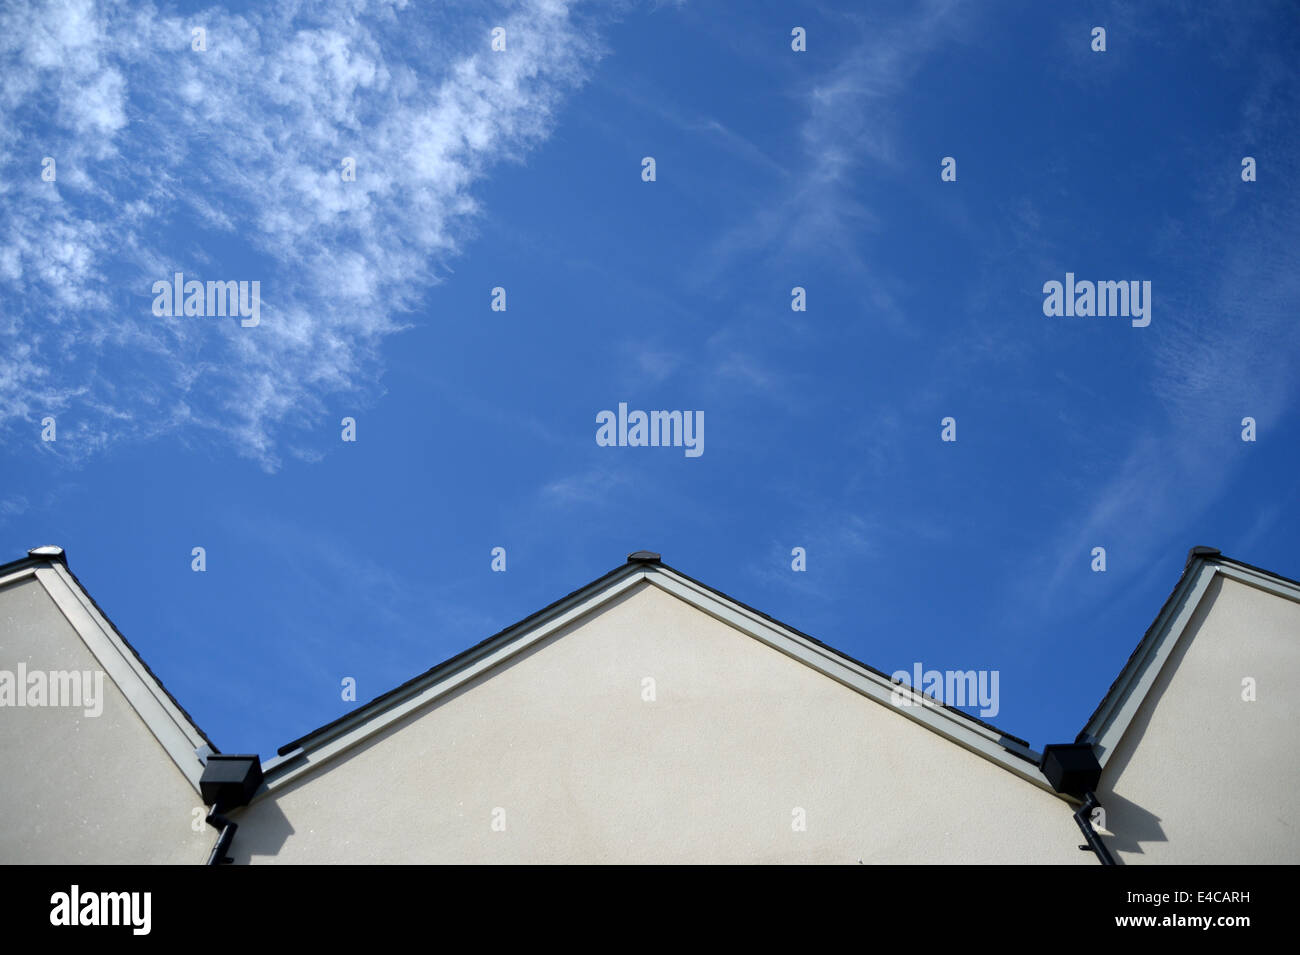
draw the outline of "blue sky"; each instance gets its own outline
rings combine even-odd
[[[998,669],[1001,728],[1041,745],[1072,740],[1175,584],[1189,547],[1200,544],[1289,576],[1300,576],[1300,418],[1296,410],[1300,290],[1300,15],[1292,3],[875,3],[533,3],[336,3],[323,13],[276,2],[230,6],[8,2],[0,15],[0,560],[59,543],[90,593],[223,751],[273,753],[276,747],[347,711],[339,681],[354,677],[362,703],[650,548],[669,564],[880,669]],[[705,450],[597,446],[595,416],[618,407],[703,411]],[[261,319],[154,315],[152,285],[178,271],[198,280],[260,281]],[[1152,282],[1150,321],[1044,315],[1044,284],[1078,280]],[[192,547],[206,548],[207,571],[191,571]],[[792,287],[806,288],[807,311],[791,310]],[[507,548],[507,572],[490,570],[496,546]],[[341,440],[343,417],[356,418],[357,441]],[[806,548],[807,571],[791,570],[793,547]],[[356,181],[342,181],[341,158],[356,158]],[[793,27],[807,30],[807,51],[791,50]],[[1091,50],[1094,26],[1107,29],[1105,53]],[[957,181],[940,181],[946,156],[956,159]],[[491,51],[494,26],[505,27],[506,51]],[[1256,159],[1257,181],[1242,181],[1244,156]],[[490,309],[493,288],[506,289],[506,311]]]

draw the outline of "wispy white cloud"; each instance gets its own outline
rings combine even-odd
[[[622,358],[634,370],[629,384],[633,386],[644,384],[658,384],[671,377],[682,368],[686,360],[685,356],[676,350],[664,347],[653,342],[635,341],[628,341],[621,344]]]
[[[853,511],[829,511],[823,502],[810,508],[800,501],[799,516],[789,520],[784,528],[789,539],[770,541],[762,551],[760,560],[750,562],[746,569],[762,588],[785,590],[811,601],[833,601],[844,594],[848,582],[870,558],[872,550],[881,548],[883,528],[871,519]],[[803,548],[803,570],[794,570],[795,547]]]
[[[1268,204],[1224,229],[1207,258],[1205,271],[1192,273],[1183,289],[1165,285],[1158,336],[1154,341],[1149,388],[1164,414],[1132,426],[1128,449],[1093,490],[1085,494],[1061,533],[1046,540],[1040,560],[1054,568],[1040,598],[1047,603],[1055,599],[1069,573],[1088,573],[1083,557],[1094,545],[1122,554],[1126,565],[1140,568],[1173,547],[1179,549],[1212,542],[1187,539],[1188,527],[1229,488],[1255,448],[1240,438],[1242,417],[1254,417],[1264,441],[1295,401],[1295,368],[1300,360],[1300,335],[1294,323],[1294,304],[1300,300],[1300,283],[1287,252],[1300,242],[1300,203],[1290,199]]]
[[[652,95],[626,83],[613,85],[610,90],[625,100],[641,114],[656,116],[682,132],[695,135],[725,150],[731,155],[757,169],[783,178],[790,176],[790,171],[758,144],[712,116],[700,114],[681,104],[666,100],[659,92]]]
[[[519,161],[548,134],[564,96],[582,81],[602,51],[565,1],[530,0],[499,22],[507,31],[507,52],[490,51],[490,24],[468,21],[453,32],[412,4],[354,1],[312,11],[285,1],[238,16],[216,8],[188,16],[144,4],[67,2],[9,4],[0,15],[0,65],[7,80],[0,94],[0,199],[8,213],[0,227],[0,290],[10,306],[0,330],[0,427],[34,426],[34,415],[65,412],[79,424],[59,432],[58,452],[76,457],[116,439],[145,436],[184,423],[218,432],[269,469],[278,466],[282,433],[318,417],[332,392],[372,393],[382,368],[380,349],[471,236],[480,209],[471,189],[497,161]],[[260,280],[263,299],[261,326],[242,329],[235,320],[154,318],[151,285],[175,271],[197,278]],[[55,157],[57,181],[40,181],[40,159]],[[356,158],[356,182],[340,178],[342,157]],[[193,26],[206,29],[207,50],[191,50]]]
[[[611,496],[628,488],[631,479],[628,474],[609,466],[597,465],[583,471],[561,477],[547,483],[541,488],[540,495],[547,503],[570,506],[590,507],[609,503]]]
[[[904,16],[886,24],[876,22],[849,56],[812,82],[804,94],[806,113],[800,132],[805,163],[790,171],[789,183],[776,197],[766,196],[752,215],[720,235],[702,259],[696,281],[705,287],[737,259],[758,256],[787,257],[796,253],[832,249],[855,271],[865,271],[869,264],[860,253],[862,235],[876,230],[880,220],[855,186],[865,167],[893,168],[900,162],[894,138],[899,122],[898,98],[929,53],[962,28],[956,4],[948,0],[929,0],[910,8]],[[879,304],[886,313],[893,309],[890,301]],[[857,25],[866,34],[866,23]]]

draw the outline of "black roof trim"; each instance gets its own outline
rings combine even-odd
[[[58,562],[62,564],[82,592],[112,629],[122,643],[132,654],[157,685],[166,695],[212,750],[214,755],[221,755],[219,749],[149,666],[130,642],[121,632],[68,565],[64,554],[29,556],[0,565],[0,576],[27,566]]]
[[[378,713],[413,685],[428,678],[454,671],[465,658],[486,645],[552,611],[558,606],[584,592],[603,585],[642,561],[632,562],[629,557],[629,562],[619,566],[541,609],[375,698],[369,702],[280,747],[276,753],[282,757],[302,747],[309,741],[370,710]],[[803,638],[834,655],[889,681],[891,676],[729,595],[661,562],[656,556],[656,560],[643,562],[656,564],[737,606]],[[926,695],[935,705],[1030,750],[1028,742],[961,710]],[[1008,752],[1036,765],[1035,761],[1002,744]]]

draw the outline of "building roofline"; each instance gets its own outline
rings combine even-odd
[[[1300,580],[1295,579],[1261,567],[1230,557],[1213,548],[1194,548],[1189,553],[1188,562],[1189,566],[1195,557],[1200,556],[1206,560],[1211,560],[1217,563],[1235,566],[1270,578],[1293,587],[1300,588]],[[1198,550],[1208,552],[1203,554],[1197,554]]]
[[[1076,741],[1094,744],[1103,768],[1143,702],[1151,690],[1160,671],[1185,632],[1215,576],[1223,575],[1300,602],[1300,581],[1224,555],[1217,548],[1198,546],[1190,549],[1182,573],[1170,594],[1077,736]]]
[[[431,680],[453,671],[458,665],[474,659],[484,648],[513,632],[523,630],[545,618],[557,608],[584,593],[604,586],[620,574],[635,573],[634,564],[662,568],[770,623],[810,642],[830,653],[889,681],[890,675],[843,652],[659,560],[657,554],[650,560],[637,555],[649,552],[640,552],[621,565],[524,618],[380,695],[362,706],[327,723],[279,747],[276,754],[283,757],[303,747],[316,738],[350,721],[356,722],[384,709],[386,704],[400,698],[404,691],[425,680]],[[917,695],[925,695],[927,700],[959,717],[1028,749],[1030,743],[972,715],[925,694]]]
[[[162,680],[151,668],[133,645],[124,635],[95,599],[73,571],[67,566],[66,559],[63,563],[67,573],[121,642],[130,652],[149,676],[201,738],[211,749],[213,754],[221,754],[221,751],[188,711],[170,691]]]
[[[893,683],[890,676],[663,563],[655,553],[639,552],[621,565],[539,610],[357,708],[278,748],[276,758],[265,763],[266,792],[291,782],[443,696],[486,673],[528,647],[593,612],[626,591],[643,583],[654,585],[728,625],[988,760],[1051,792],[1038,766],[1039,756],[1027,742],[965,712],[913,689]]]
[[[0,578],[28,567],[48,563],[55,560],[62,562],[66,565],[66,556],[62,554],[62,548],[58,556],[33,556],[33,551],[29,551],[28,555],[5,563],[0,564]]]
[[[853,664],[892,682],[892,675],[878,669],[851,656],[843,651],[829,645],[780,620],[752,607],[736,598],[706,584],[674,568],[661,564],[666,569],[670,570],[700,587],[779,627],[789,631],[839,657]],[[1019,744],[1027,749],[1031,747],[1029,742],[975,716],[941,701],[927,694],[917,693],[924,696],[929,702],[1002,737]]]
[[[640,582],[653,584],[749,635],[1044,788],[1050,789],[1038,768],[1039,754],[1024,740],[955,707],[911,689],[914,706],[898,707],[896,698],[882,695],[898,688],[889,675],[765,613],[662,562],[658,553],[641,551],[629,556],[628,561],[355,709],[278,748],[278,756],[264,765],[269,785],[309,770],[440,695],[450,680],[457,685],[485,673],[533,642],[586,616]],[[1096,745],[1103,766],[1189,623],[1212,579],[1219,573],[1300,602],[1300,581],[1226,556],[1211,546],[1191,548],[1178,582],[1076,738]],[[83,629],[50,589],[56,576],[65,580],[109,628],[116,642],[128,651],[145,678],[162,693],[179,716],[215,754],[220,751],[102,609],[69,567],[62,548],[46,547],[30,550],[27,556],[0,565],[0,579],[22,577],[29,568],[85,641]],[[55,572],[42,578],[41,567]],[[305,759],[309,765],[293,766]]]
[[[214,753],[220,753],[219,749],[176,698],[107,614],[68,565],[66,553],[59,547],[41,547],[30,550],[27,556],[0,565],[0,579],[20,574],[29,569],[83,642],[98,659],[94,649],[87,642],[87,635],[78,622],[69,616],[68,609],[50,589],[50,583],[37,572],[43,568],[52,569],[71,586],[110,630],[116,643],[127,651],[148,680],[156,687],[197,736]],[[128,688],[118,684],[120,689],[157,737],[157,729],[131,698]]]
[[[542,621],[562,606],[588,591],[611,582],[619,574],[635,574],[639,570],[629,563],[618,567],[556,600],[541,609],[502,629],[481,641],[461,651],[353,710],[310,731],[278,748],[277,754],[282,757],[302,748],[311,741],[336,729],[346,723],[353,723],[383,711],[387,705],[404,698],[405,693],[419,683],[454,672],[458,667],[475,659],[489,646],[507,636]]]

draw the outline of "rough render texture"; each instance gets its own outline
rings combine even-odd
[[[3,707],[0,717],[0,863],[60,864],[161,863],[195,864],[204,861],[213,843],[213,830],[205,826],[198,833],[192,829],[193,809],[203,807],[199,796],[114,683],[105,676],[103,713],[88,717],[81,708],[39,707]],[[31,671],[98,670],[99,664],[38,581],[30,577],[0,589],[0,669],[16,672],[19,661]]]

